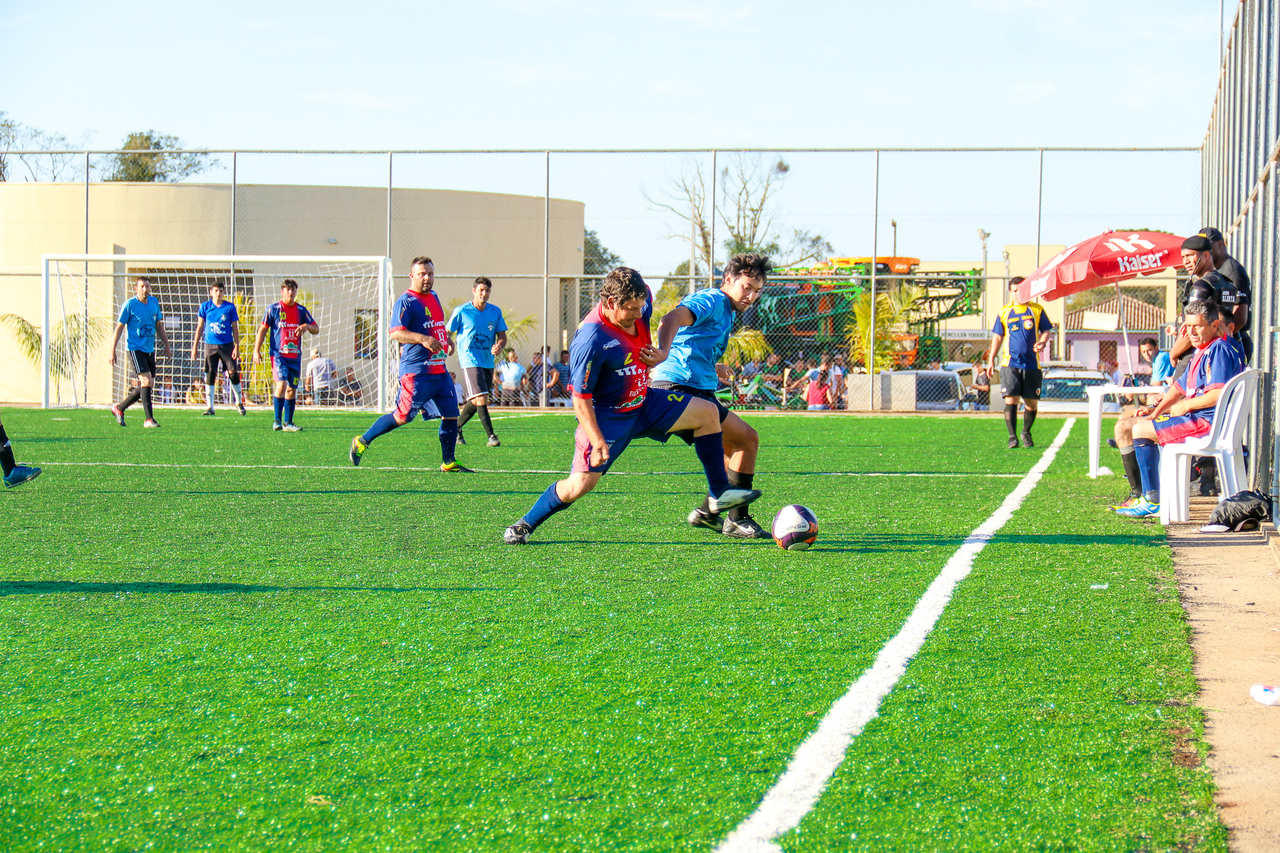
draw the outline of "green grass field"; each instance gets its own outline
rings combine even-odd
[[[1035,450],[1005,451],[1002,423],[988,418],[750,417],[762,438],[760,521],[792,501],[812,507],[823,525],[814,550],[788,554],[767,541],[734,542],[683,523],[704,485],[693,453],[681,443],[636,442],[595,492],[539,529],[528,547],[503,546],[500,534],[569,463],[573,419],[565,414],[498,419],[502,448],[483,448],[476,424],[458,458],[478,474],[441,475],[435,429],[415,422],[378,440],[357,469],[345,460],[348,442],[373,416],[299,411],[300,434],[271,433],[268,416],[160,410],[162,430],[120,429],[104,411],[4,411],[19,461],[45,466],[37,482],[2,493],[0,741],[0,850],[712,850],[751,814],[837,698],[866,670],[964,539],[996,509],[1048,446],[1064,421],[1042,418]],[[1117,518],[1104,505],[1122,494],[1118,479],[1087,480],[1082,421],[1023,506],[979,555],[930,636],[797,829],[777,839],[785,851],[970,849],[1226,850],[1226,835],[1214,808],[1185,622],[1160,526]]]

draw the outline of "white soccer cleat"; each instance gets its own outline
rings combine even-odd
[[[729,488],[716,497],[708,498],[709,507],[714,514],[732,508],[749,504],[760,498],[763,492],[753,489],[739,489]]]

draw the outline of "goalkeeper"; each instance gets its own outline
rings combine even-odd
[[[198,347],[202,334],[205,344],[205,356],[204,363],[207,408],[203,415],[214,416],[214,390],[220,363],[228,378],[233,397],[241,415],[246,414],[240,382],[238,341],[239,337],[238,311],[234,303],[224,299],[225,285],[216,279],[209,287],[209,299],[199,307],[197,324],[192,342],[191,357],[193,361],[198,360]]]

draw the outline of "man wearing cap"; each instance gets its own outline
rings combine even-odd
[[[317,347],[311,349],[311,358],[306,367],[305,389],[311,391],[315,405],[330,405],[334,402],[336,394],[337,375],[336,364],[331,358],[322,357],[321,350]]]
[[[1183,266],[1189,277],[1182,290],[1180,300],[1183,311],[1191,301],[1212,301],[1220,308],[1225,334],[1234,338],[1239,327],[1237,323],[1247,316],[1248,295],[1240,292],[1233,283],[1214,268],[1210,239],[1198,234],[1187,238],[1182,244],[1181,255]],[[1184,330],[1170,349],[1170,356],[1177,366],[1177,377],[1186,369],[1187,357],[1194,348]]]
[[[1007,447],[1011,449],[1019,447],[1017,424],[1017,409],[1020,401],[1024,408],[1024,421],[1021,437],[1021,446],[1034,447],[1031,431],[1037,413],[1042,377],[1038,357],[1045,352],[1052,334],[1052,324],[1042,306],[1036,303],[1023,303],[1017,300],[1017,288],[1025,279],[1019,276],[1009,280],[1009,289],[1012,300],[1000,310],[992,328],[992,338],[986,361],[988,375],[994,375],[996,354],[1001,353],[1000,372],[1005,420],[1009,435]]]
[[[1199,235],[1209,240],[1212,260],[1217,272],[1229,280],[1244,297],[1244,302],[1237,306],[1234,312],[1237,323],[1237,336],[1244,350],[1246,363],[1251,359],[1253,348],[1252,339],[1248,332],[1251,321],[1251,281],[1246,271],[1239,261],[1227,253],[1225,241],[1220,230],[1212,226],[1206,226],[1200,230]]]

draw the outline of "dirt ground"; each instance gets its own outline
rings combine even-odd
[[[1272,524],[1255,533],[1200,534],[1197,528],[1206,523],[1215,501],[1210,498],[1192,498],[1191,523],[1169,526],[1168,535],[1184,607],[1192,627],[1196,675],[1201,688],[1200,705],[1205,711],[1211,752],[1208,762],[1218,784],[1217,798],[1233,851],[1280,851],[1280,706],[1264,706],[1249,696],[1252,684],[1280,685],[1280,541]]]

